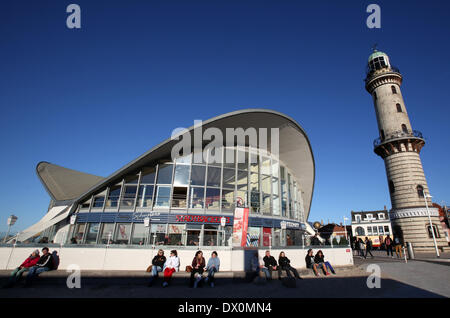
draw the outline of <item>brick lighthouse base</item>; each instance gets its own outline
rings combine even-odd
[[[416,207],[418,208],[396,209],[390,210],[390,216],[394,233],[394,236],[398,235],[403,238],[403,242],[411,242],[416,253],[424,252],[427,253],[431,252],[434,253],[435,249],[433,238],[429,234],[428,228],[430,224],[427,211],[425,207]],[[440,224],[438,212],[437,208],[429,208],[431,217],[431,223],[435,226],[438,233],[436,240],[439,252],[447,251],[449,248]]]

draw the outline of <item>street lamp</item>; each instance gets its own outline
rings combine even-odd
[[[433,225],[431,219],[431,215],[428,207],[427,198],[431,198],[433,197],[429,194],[426,194],[424,190],[424,198],[426,206],[428,216],[430,225],[430,229],[432,234],[433,239],[436,252],[437,257],[440,257],[435,236],[434,231]]]
[[[16,217],[18,216],[12,215],[10,216],[9,217],[7,221],[8,229],[8,230],[4,239],[4,242],[5,244],[9,235],[11,226],[14,225],[18,218]]]

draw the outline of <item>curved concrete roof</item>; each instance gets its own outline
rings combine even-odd
[[[105,178],[70,169],[46,162],[39,162],[36,168],[36,171],[39,178],[52,199],[56,201],[61,201],[75,199],[89,189],[103,180]]]
[[[202,122],[202,127],[203,131],[208,128],[215,127],[221,130],[225,136],[225,129],[241,127],[244,129],[251,127],[268,129],[268,148],[270,151],[270,128],[280,128],[280,143],[279,150],[280,160],[287,165],[301,186],[306,215],[308,219],[313,194],[315,174],[315,165],[312,151],[309,140],[305,132],[297,122],[288,116],[276,111],[264,109],[245,109],[224,114]],[[179,141],[169,138],[161,143],[90,188],[78,197],[75,201],[83,201],[106,186],[111,183],[118,182],[126,175],[135,172],[139,167],[154,164],[168,156],[171,152],[172,147]],[[190,132],[194,130],[194,125],[187,129]]]

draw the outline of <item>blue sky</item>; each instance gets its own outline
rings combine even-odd
[[[450,179],[449,86],[450,65],[449,58],[450,4],[445,1],[286,1],[213,0],[107,1],[8,1],[0,3],[1,72],[0,81],[0,134],[1,138],[0,231],[6,230],[6,218],[12,213],[20,217],[14,230],[22,230],[39,220],[47,210],[49,197],[35,174],[36,163],[44,161],[105,177],[168,137],[174,128],[192,126],[194,119],[208,119],[217,115],[243,108],[267,108],[282,112],[296,119],[309,135],[316,162],[316,180],[310,220],[340,221],[353,210],[380,209],[391,206],[383,161],[373,153],[372,142],[378,132],[372,99],[364,89],[365,66],[373,44],[389,54],[392,64],[398,67],[404,76],[402,91],[413,128],[423,132],[427,142],[421,156],[431,193],[437,203],[450,203],[448,184]],[[81,6],[81,30],[66,28],[66,6],[75,2]],[[381,5],[381,29],[367,29],[365,22],[367,17],[366,8],[371,2]]]

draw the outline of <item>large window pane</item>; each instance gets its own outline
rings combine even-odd
[[[172,183],[173,165],[171,164],[160,164],[158,170],[157,184],[170,184]]]
[[[248,172],[246,171],[242,171],[238,170],[237,175],[237,189],[239,190],[246,191],[248,188]]]
[[[200,166],[194,165],[192,166],[191,179],[191,185],[195,185],[204,186],[205,182],[206,167],[204,166]]]
[[[208,166],[207,184],[208,186],[219,187],[220,187],[220,182],[221,168]]]
[[[132,240],[132,244],[137,245],[144,245],[146,241],[146,237],[147,237],[149,232],[149,228],[147,227],[142,223],[135,223],[133,226],[133,233]]]
[[[120,205],[121,207],[128,208],[132,208],[134,207],[137,189],[137,186],[133,186],[127,185],[125,187],[124,185],[124,190],[122,193],[122,199]]]
[[[243,170],[248,170],[248,152],[242,150],[238,150],[237,153],[237,163],[238,169]]]
[[[86,224],[85,223],[81,223],[76,225],[73,237],[76,239],[72,241],[75,243],[80,244],[82,243],[82,241],[86,228]]]
[[[188,165],[176,165],[175,171],[174,184],[175,185],[188,185],[189,178],[189,174],[190,166]]]
[[[129,223],[118,223],[116,226],[116,231],[114,237],[114,244],[128,244],[130,238],[131,230],[131,224]]]
[[[258,192],[260,190],[259,183],[259,175],[256,173],[251,173],[250,176],[250,190]]]
[[[205,225],[203,237],[203,245],[206,246],[215,246],[219,245],[217,241],[218,239],[218,226],[216,225]]]
[[[139,188],[138,198],[138,202],[137,206],[140,207],[152,207],[152,201],[154,185],[141,185]]]
[[[234,169],[230,169],[224,168],[223,171],[223,187],[226,188],[230,188],[234,189],[235,183],[235,171]]]
[[[212,166],[216,166],[220,167],[222,165],[223,159],[224,148],[222,147],[215,148],[215,147],[208,150],[208,165]]]
[[[187,187],[173,187],[172,202],[172,207],[177,208],[186,208],[187,192]]]
[[[103,223],[102,225],[102,229],[100,239],[100,243],[103,244],[108,244],[108,239],[110,244],[111,243],[113,238],[114,227],[114,223]]]
[[[184,225],[180,225],[170,224],[168,225],[169,233],[169,238],[168,236],[169,245],[183,245],[183,241]]]
[[[234,168],[236,163],[236,152],[234,148],[226,148],[225,152],[224,163],[224,167],[230,168]]]
[[[170,193],[171,188],[166,186],[157,186],[156,191],[155,207],[169,207]]]
[[[258,191],[251,191],[251,212],[255,213],[259,213],[260,209],[260,192]]]
[[[209,209],[213,209],[217,210],[219,209],[220,193],[220,189],[211,188],[207,188],[206,193],[206,208]]]
[[[103,208],[104,203],[105,199],[105,197],[103,196],[96,196],[95,198],[94,196],[93,208]]]
[[[151,235],[150,239],[152,245],[167,245],[168,243],[168,235],[166,239],[166,224],[151,224]]]
[[[155,167],[147,167],[142,170],[141,183],[142,184],[154,184],[155,179],[156,171]]]
[[[124,178],[125,180],[125,184],[137,184],[138,182],[139,175],[137,174],[131,174],[133,175],[129,175]]]
[[[99,223],[88,223],[88,230],[86,234],[85,244],[96,244],[97,237],[99,230]]]
[[[229,212],[233,211],[234,207],[234,201],[235,203],[234,194],[234,190],[230,190],[224,189],[222,191],[222,211]]]
[[[262,157],[261,164],[261,174],[270,175],[271,173],[271,167],[270,158],[266,157]]]
[[[201,188],[191,187],[190,192],[190,208],[204,208],[204,188]]]
[[[201,225],[189,224],[187,224],[187,246],[198,246],[200,241],[200,237]]]
[[[117,207],[120,195],[121,187],[120,185],[117,185],[110,187],[110,189],[107,201],[106,202],[106,207]]]

